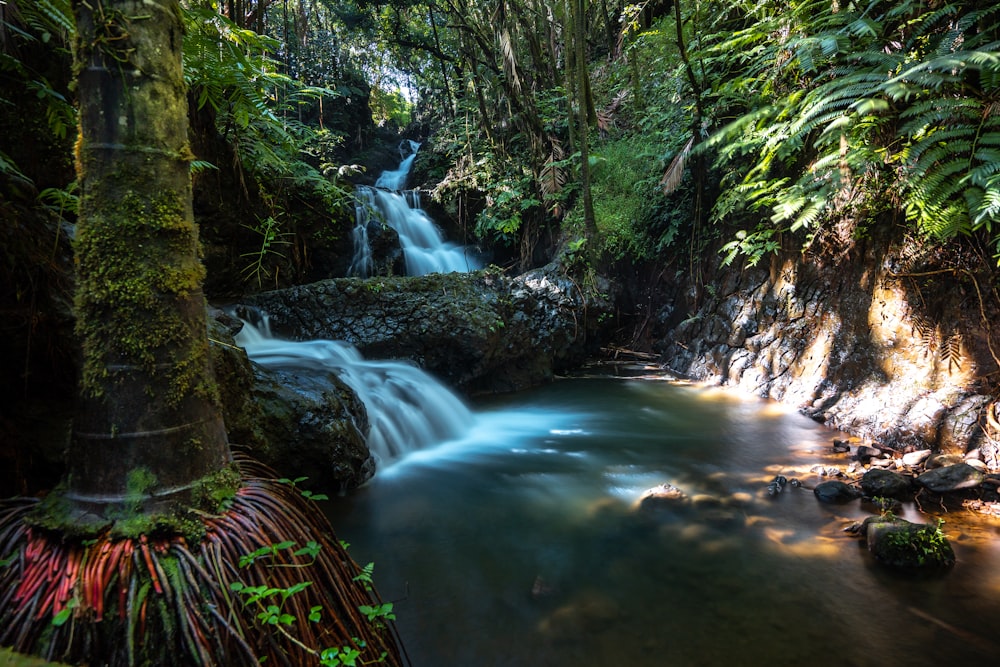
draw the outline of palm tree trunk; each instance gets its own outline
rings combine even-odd
[[[78,334],[83,344],[80,398],[69,449],[67,498],[73,519],[100,524],[122,513],[165,514],[190,503],[199,480],[224,468],[231,460],[216,387],[210,367],[198,235],[192,213],[185,87],[181,67],[182,26],[177,0],[73,0],[78,29],[74,60],[81,103],[77,166],[82,192],[76,237]]]

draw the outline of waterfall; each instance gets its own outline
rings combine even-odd
[[[372,213],[375,209],[374,189],[369,188],[358,188],[355,194],[355,213],[356,223],[352,232],[353,248],[352,261],[348,271],[348,275],[366,278],[373,274],[374,263],[368,235],[368,227],[372,220]]]
[[[467,246],[445,241],[433,220],[422,210],[419,190],[404,191],[404,187],[420,144],[409,141],[410,154],[404,158],[397,169],[383,172],[377,180],[374,187],[359,186],[356,190],[356,224],[353,232],[354,254],[348,275],[368,278],[372,274],[373,264],[368,235],[369,225],[373,223],[373,212],[378,212],[388,226],[397,232],[406,263],[407,275],[416,276],[435,273],[466,272],[482,268],[482,263],[477,253]]]
[[[380,463],[387,463],[427,446],[462,436],[472,427],[473,415],[460,399],[441,383],[418,367],[406,361],[366,361],[356,348],[342,341],[318,340],[299,342],[277,339],[271,335],[268,320],[263,316],[259,327],[247,322],[236,336],[236,343],[245,349],[250,359],[267,368],[333,372],[355,392],[366,407],[370,426],[367,438],[368,448]]]

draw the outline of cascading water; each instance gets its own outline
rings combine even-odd
[[[421,209],[419,190],[403,191],[420,143],[409,141],[410,154],[404,158],[397,169],[383,172],[377,180],[374,188],[359,186],[356,191],[356,223],[353,234],[354,254],[348,275],[368,278],[372,272],[373,264],[368,236],[369,225],[374,221],[372,213],[376,210],[384,219],[386,224],[397,232],[406,262],[407,275],[416,276],[434,273],[467,272],[481,268],[482,263],[476,253],[469,247],[445,241],[433,220]]]
[[[388,463],[429,445],[460,437],[473,425],[473,415],[460,399],[426,372],[407,362],[365,360],[357,349],[342,341],[318,340],[298,342],[277,339],[272,336],[265,316],[258,327],[246,321],[235,342],[245,349],[250,359],[268,368],[293,369],[299,372],[320,371],[333,371],[357,394],[367,409],[370,426],[367,441],[370,450],[382,463]]]

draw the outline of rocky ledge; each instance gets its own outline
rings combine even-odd
[[[612,307],[608,284],[585,288],[553,263],[513,278],[488,270],[465,274],[434,274],[420,277],[340,278],[255,295],[242,302],[267,313],[273,334],[291,340],[327,339],[350,342],[368,359],[409,359],[453,388],[470,394],[513,391],[546,382],[554,373],[578,364],[599,350]]]

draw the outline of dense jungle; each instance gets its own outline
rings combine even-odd
[[[8,0],[0,8],[0,328],[0,628],[0,655],[11,664],[206,665],[517,665],[926,664],[985,659],[1000,650],[1000,332],[1000,45],[1000,4],[979,1],[509,0]]]

